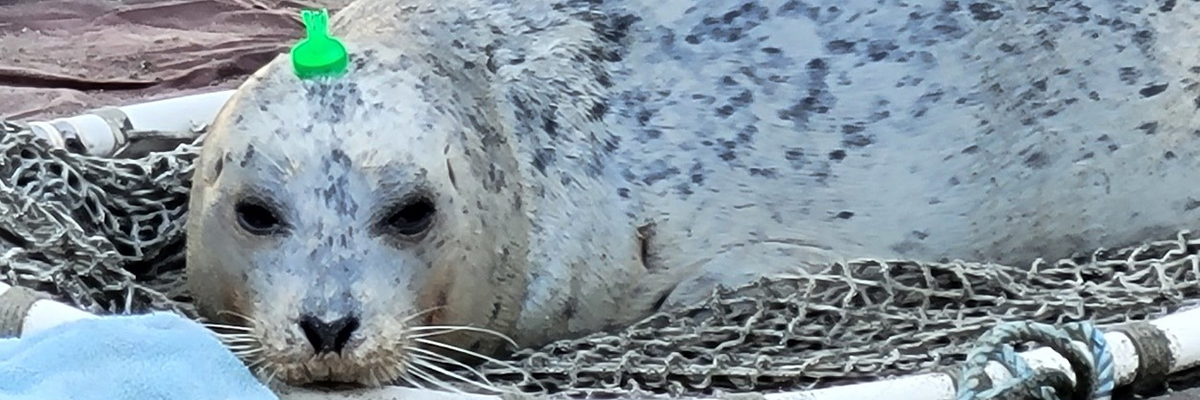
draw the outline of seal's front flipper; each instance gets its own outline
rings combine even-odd
[[[773,244],[760,243],[736,246],[722,252],[716,257],[702,261],[697,267],[690,269],[690,273],[678,281],[660,303],[656,311],[667,311],[696,304],[711,297],[712,293],[719,288],[732,289],[746,285],[765,277],[791,276],[811,271],[822,262],[798,256],[794,257],[780,257],[780,250]]]

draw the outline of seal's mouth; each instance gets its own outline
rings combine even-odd
[[[348,382],[323,380],[321,381],[314,381],[301,385],[302,388],[320,391],[330,392],[339,391],[345,391],[369,388],[370,386],[357,382]]]
[[[330,334],[300,329],[279,329],[261,321],[245,318],[248,322],[243,326],[220,324],[206,324],[237,357],[243,361],[255,376],[266,383],[277,382],[291,386],[323,391],[341,391],[395,385],[421,387],[440,387],[451,386],[484,391],[497,391],[477,367],[485,363],[512,366],[506,362],[493,358],[495,347],[506,347],[510,350],[516,350],[516,343],[503,334],[489,329],[462,326],[413,325],[390,331],[361,330],[353,340],[337,346],[323,346]]]

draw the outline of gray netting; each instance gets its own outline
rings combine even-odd
[[[979,336],[999,322],[1022,321],[1056,324],[1088,320],[1103,328],[1125,322],[1153,318],[1200,303],[1200,241],[1183,231],[1177,238],[1119,250],[1099,250],[1089,256],[1020,268],[992,264],[891,262],[866,260],[834,265],[816,273],[762,280],[736,289],[718,291],[705,302],[679,311],[655,315],[618,334],[601,334],[516,353],[514,365],[531,373],[532,381],[495,362],[482,366],[490,381],[518,384],[529,390],[546,390],[563,394],[596,397],[642,391],[679,395],[721,392],[800,390],[940,370],[962,361]]]
[[[959,262],[933,263],[864,260],[830,266],[824,271],[760,281],[743,287],[715,292],[708,301],[673,313],[655,315],[621,332],[569,340],[517,353],[509,359],[528,376],[498,363],[483,364],[481,371],[492,383],[569,396],[601,397],[631,393],[704,394],[717,392],[790,390],[820,387],[942,369],[963,359],[976,337],[1003,320],[1055,323],[1089,320],[1103,326],[1162,315],[1200,302],[1200,241],[1183,232],[1173,239],[1120,250],[1100,250],[1084,257],[1049,263],[1039,262],[1027,268]],[[71,304],[98,313],[168,309],[194,316],[181,286],[183,225],[192,164],[202,141],[133,159],[90,158],[53,147],[14,124],[0,124],[0,247],[0,280],[50,293]]]
[[[194,316],[181,290],[183,230],[193,160],[198,153],[198,146],[184,145],[171,152],[153,153],[139,159],[113,159],[83,156],[52,146],[15,124],[0,122],[0,280],[59,296],[66,302],[95,313],[134,312],[150,309],[174,310]]]

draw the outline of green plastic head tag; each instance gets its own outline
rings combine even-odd
[[[318,11],[312,10],[302,10],[302,18],[306,27],[307,37],[292,48],[291,57],[295,74],[302,79],[307,79],[319,77],[335,77],[344,74],[347,69],[349,55],[344,45],[336,38],[329,35],[328,28],[328,13],[325,8]]]

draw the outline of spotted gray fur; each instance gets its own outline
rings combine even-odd
[[[335,29],[352,51],[351,71],[343,78],[301,82],[289,74],[285,55],[254,77],[223,112],[201,159],[189,234],[189,264],[202,276],[237,275],[242,287],[215,289],[217,277],[198,284],[211,311],[227,306],[233,289],[251,311],[284,333],[297,312],[359,313],[369,320],[356,341],[395,334],[396,319],[429,303],[447,306],[435,319],[495,328],[528,345],[592,332],[643,316],[654,308],[704,296],[714,283],[735,283],[777,270],[865,256],[1027,263],[1036,257],[1061,258],[1078,249],[1121,246],[1196,225],[1200,171],[1200,42],[1195,41],[1200,5],[1195,2],[874,0],[358,0],[335,17]],[[218,217],[230,199],[248,193],[284,199],[294,235],[274,241],[238,241]],[[419,242],[383,238],[369,228],[385,208],[417,192],[432,194],[439,208],[436,228]],[[388,348],[344,359],[342,378],[352,379]],[[227,257],[200,254],[227,248],[250,249]],[[240,163],[219,162],[225,153]],[[286,379],[314,378],[297,372]]]

